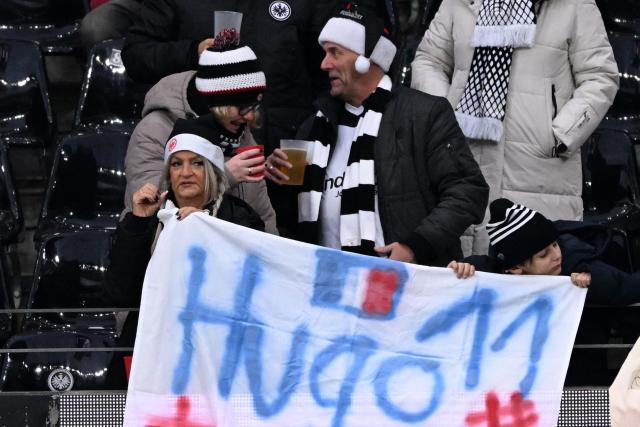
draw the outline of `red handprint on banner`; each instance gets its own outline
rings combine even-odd
[[[151,416],[149,420],[145,425],[145,427],[216,427],[215,423],[209,424],[197,423],[189,420],[189,415],[191,407],[191,401],[185,396],[180,396],[177,401],[176,408],[176,413],[175,417]]]
[[[486,411],[469,413],[465,419],[466,425],[471,426],[502,427],[532,427],[538,425],[539,416],[535,411],[535,403],[530,400],[524,400],[520,392],[512,392],[510,399],[510,403],[502,407],[499,398],[495,392],[488,392],[486,396],[485,403]]]

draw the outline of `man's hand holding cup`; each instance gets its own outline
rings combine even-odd
[[[288,156],[280,148],[276,148],[267,159],[265,167],[265,176],[269,179],[278,184],[283,184],[289,181],[289,176],[282,171],[287,170],[292,168],[292,164],[288,160]]]
[[[285,185],[302,185],[304,181],[304,175],[307,162],[308,152],[310,145],[310,141],[298,140],[281,140],[281,147],[273,152],[267,160],[265,170],[265,175],[274,182]]]

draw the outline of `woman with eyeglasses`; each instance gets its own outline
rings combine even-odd
[[[218,129],[223,140],[229,142],[227,146],[223,147],[224,153],[227,160],[225,164],[226,170],[231,174],[230,178],[238,182],[258,182],[263,180],[264,164],[264,158],[262,151],[258,146],[255,150],[247,150],[235,155],[235,150],[241,147],[255,145],[249,129],[259,127],[261,115],[259,109],[261,105],[261,96],[260,100],[244,105],[215,106],[210,109],[211,113],[200,118],[201,123]],[[241,139],[247,132],[245,144]]]
[[[206,50],[201,54],[197,70],[172,75],[163,79],[147,93],[142,114],[143,118],[132,134],[125,161],[127,184],[125,199],[126,210],[131,211],[133,193],[147,183],[158,185],[162,176],[164,147],[175,121],[181,118],[195,119],[198,125],[209,130],[213,140],[219,141],[225,159],[225,173],[230,185],[228,192],[244,200],[258,213],[265,224],[265,231],[277,235],[275,214],[268,196],[263,174],[265,160],[261,148],[245,151],[241,149],[256,144],[250,130],[261,126],[260,107],[266,86],[265,76],[253,51],[247,46],[238,47],[234,45],[227,48],[219,47]]]

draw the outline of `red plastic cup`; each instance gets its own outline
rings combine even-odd
[[[90,0],[90,9],[92,10],[103,4],[107,2],[109,0]]]
[[[246,151],[259,149],[259,151],[256,151],[256,154],[248,158],[254,158],[259,157],[264,155],[264,146],[260,144],[261,145],[251,145],[239,147],[235,150],[236,154],[239,154]],[[263,171],[259,173],[252,173],[251,176],[259,178],[264,176],[264,175]],[[262,164],[264,165],[264,161]]]

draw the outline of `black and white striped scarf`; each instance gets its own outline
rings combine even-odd
[[[342,250],[370,255],[376,255],[373,249],[375,242],[375,177],[374,154],[375,143],[385,107],[391,96],[391,92],[379,86],[363,103],[364,110],[356,128],[356,137],[352,144],[342,189],[340,227],[340,238]],[[332,126],[322,112],[317,111],[311,130],[309,140],[313,141],[303,184],[298,195],[298,208],[299,236],[301,240],[311,243],[317,243],[319,234],[319,219],[320,204],[323,192],[326,168],[336,142],[332,137]]]
[[[536,18],[533,0],[484,0],[476,24],[472,43],[475,48],[468,79],[462,97],[455,110],[459,124],[465,136],[470,138],[500,141],[502,137],[511,65],[514,48],[531,47],[535,38]]]

